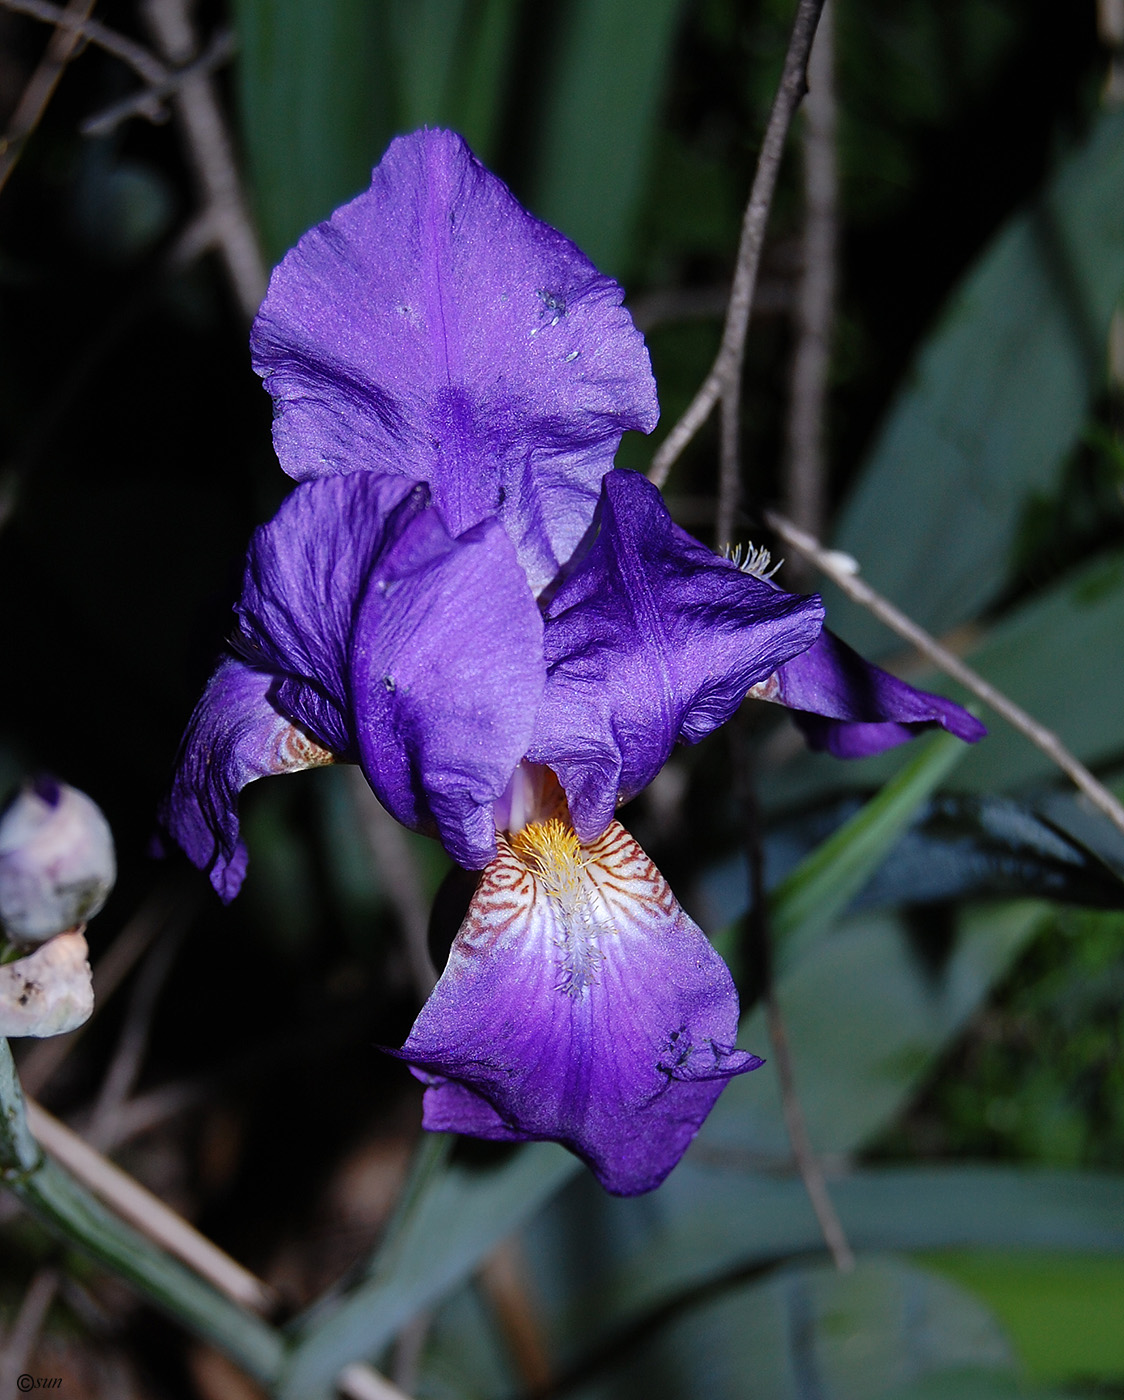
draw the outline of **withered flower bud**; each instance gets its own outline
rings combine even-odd
[[[45,776],[26,781],[0,815],[0,925],[11,941],[34,944],[85,924],[104,904],[116,878],[114,846],[109,824],[96,804],[79,790]]]

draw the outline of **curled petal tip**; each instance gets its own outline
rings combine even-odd
[[[239,795],[244,787],[256,779],[332,763],[335,757],[277,711],[270,698],[277,678],[228,656],[215,671],[189,722],[170,792],[160,812],[164,826],[196,866],[207,871],[214,889],[226,903],[234,898],[243,882],[248,858],[239,830]]]
[[[842,758],[868,757],[903,743],[936,726],[972,744],[986,736],[987,729],[974,715],[947,698],[918,689],[865,660],[826,629],[809,649],[786,663],[770,678],[751,692],[755,697],[775,701],[795,711],[794,718],[811,748]]]

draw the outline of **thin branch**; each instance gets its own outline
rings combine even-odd
[[[662,326],[696,320],[723,319],[728,307],[731,289],[729,283],[705,287],[667,287],[654,289],[629,299],[628,308],[636,328],[645,333]],[[752,311],[754,317],[786,314],[791,310],[793,299],[788,278],[775,277],[760,281],[756,288]]]
[[[786,1129],[797,1168],[826,1244],[838,1270],[845,1273],[854,1270],[854,1256],[830,1196],[822,1168],[811,1143],[797,1089],[786,1025],[776,995],[773,969],[772,936],[768,897],[764,882],[760,814],[749,747],[737,725],[731,730],[735,767],[745,819],[750,902],[747,923],[750,972],[761,992]]]
[[[531,1394],[546,1393],[552,1381],[552,1372],[540,1315],[519,1236],[510,1236],[494,1249],[479,1272],[479,1281],[494,1311],[517,1373],[526,1391]]]
[[[727,383],[720,398],[720,447],[718,493],[715,521],[715,545],[720,551],[731,544],[740,501],[740,373],[738,379]]]
[[[34,1101],[26,1099],[27,1125],[40,1145],[86,1187],[163,1248],[176,1256],[234,1301],[261,1314],[270,1311],[276,1301],[272,1290],[237,1263],[133,1178],[112,1163]]]
[[[796,1087],[786,1026],[774,989],[771,987],[763,999],[771,1047],[775,1062],[784,1120],[799,1172],[828,1249],[838,1270],[847,1274],[855,1268],[855,1258],[828,1191],[822,1166],[815,1153],[810,1139]]]
[[[46,22],[74,36],[75,40],[84,39],[118,58],[132,68],[149,84],[155,86],[168,79],[168,69],[145,47],[93,19],[77,19],[66,10],[48,0],[0,0],[0,7]]]
[[[781,80],[771,111],[743,221],[735,276],[720,348],[714,364],[686,411],[655,454],[648,476],[657,486],[662,487],[674,462],[707,418],[728,385],[739,391],[746,337],[767,221],[782,159],[787,132],[806,89],[805,71],[823,0],[800,0],[785,60]]]
[[[112,1127],[112,1135],[107,1132],[102,1149],[108,1153],[113,1152],[132,1139],[164,1125],[170,1120],[209,1101],[215,1090],[214,1084],[203,1080],[186,1080],[160,1086],[129,1098],[116,1113]]]
[[[774,511],[764,512],[766,523],[790,546],[806,556],[850,598],[868,610],[947,675],[993,709],[1061,769],[1118,830],[1124,833],[1124,807],[1062,743],[1058,738],[859,577],[857,563],[851,557],[825,548],[817,539]]]
[[[1107,107],[1115,107],[1124,103],[1124,0],[1097,0],[1097,12],[1098,34],[1103,45],[1109,49],[1110,60],[1102,95],[1102,103]]]
[[[60,18],[70,23],[57,25],[48,44],[46,52],[24,90],[10,121],[7,132],[0,140],[0,191],[4,187],[29,137],[38,125],[65,69],[80,41],[72,26],[87,20],[95,0],[71,0]]]
[[[798,526],[816,536],[823,532],[825,513],[825,428],[832,325],[835,295],[838,230],[838,185],[834,75],[834,4],[826,0],[808,64],[809,89],[803,110],[804,195],[803,263],[795,301],[796,348],[793,359],[787,429],[786,511]]]
[[[211,76],[205,70],[183,75],[173,97],[204,206],[213,211],[221,255],[237,300],[247,320],[255,315],[267,288],[268,273],[239,177],[231,141]],[[185,0],[146,0],[142,14],[162,54],[173,67],[184,70],[198,57],[198,45]]]
[[[184,67],[168,72],[163,80],[113,104],[83,121],[79,128],[81,135],[88,137],[98,137],[110,134],[120,124],[136,115],[142,115],[153,121],[166,121],[167,113],[163,105],[166,99],[175,95],[185,81],[200,74],[210,74],[230,60],[236,51],[236,41],[232,30],[221,30],[215,34],[202,54]]]
[[[426,1000],[439,978],[428,948],[429,905],[422,887],[417,865],[402,827],[384,810],[357,767],[348,770],[354,804],[381,883],[396,913],[404,940],[409,969],[419,1000]]]
[[[16,506],[18,491],[18,480],[15,471],[9,469],[0,471],[0,532],[4,529],[13,517]]]

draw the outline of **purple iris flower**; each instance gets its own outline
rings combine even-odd
[[[238,827],[238,793],[252,779],[334,761],[358,762],[380,801],[403,824],[436,835],[460,865],[484,872],[443,974],[399,1054],[425,1083],[424,1125],[493,1139],[558,1139],[584,1158],[609,1191],[630,1195],[655,1187],[679,1159],[729,1078],[762,1063],[736,1047],[738,998],[726,967],[614,813],[653,779],[677,742],[697,743],[754,692],[807,712],[813,740],[838,752],[877,750],[932,722],[974,739],[979,726],[964,711],[875,671],[823,632],[820,599],[793,595],[709,551],[673,524],[655,487],[611,462],[624,429],[652,430],[658,409],[646,348],[621,304],[622,292],[561,235],[531,217],[452,133],[425,131],[394,141],[365,192],[305,236],[276,269],[251,337],[255,365],[274,401],[276,453],[299,485],[251,541],[234,637],[191,718],[163,819],[224,900],[237,894],[247,862]]]

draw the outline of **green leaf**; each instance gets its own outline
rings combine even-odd
[[[458,129],[484,160],[492,157],[505,95],[517,14],[516,0],[317,0],[234,0],[240,48],[238,75],[243,134],[256,208],[269,258],[277,260],[306,230],[365,187],[392,134],[432,124]]]
[[[199,1337],[217,1347],[254,1378],[272,1383],[280,1372],[284,1349],[284,1339],[267,1323],[226,1298],[192,1272],[103,1207],[54,1162],[48,1159],[16,1194],[56,1236],[117,1274],[142,1298]]]
[[[804,1400],[865,1400],[931,1376],[970,1369],[1012,1374],[1011,1350],[997,1322],[973,1296],[937,1276],[902,1261],[871,1258],[845,1276],[828,1265],[793,1266],[779,1271],[766,1281],[735,1287],[672,1318],[658,1329],[638,1357],[617,1372],[610,1387],[577,1391],[582,1400],[611,1395],[617,1400]]]
[[[423,1180],[401,1214],[385,1254],[376,1257],[373,1275],[330,1311],[303,1329],[278,1392],[282,1400],[308,1400],[326,1394],[334,1377],[347,1363],[374,1356],[410,1318],[434,1303],[475,1270],[494,1246],[519,1226],[580,1169],[580,1163],[562,1148],[552,1143],[534,1143],[515,1149],[500,1167],[487,1170],[458,1163]]]
[[[1082,1255],[1033,1254],[971,1250],[925,1256],[924,1262],[973,1292],[995,1312],[1005,1326],[1028,1373],[1034,1380],[1062,1382],[1078,1378],[1102,1377],[1124,1379],[1124,1258]]]
[[[504,97],[517,15],[515,0],[389,0],[389,36],[396,58],[392,66],[397,130],[412,130],[426,124],[451,127],[461,133],[485,163],[492,159]]]
[[[922,351],[884,426],[836,531],[836,545],[859,559],[870,582],[931,630],[939,632],[974,616],[1001,589],[1020,513],[1029,493],[1049,487],[1084,427],[1092,397],[1104,381],[1106,331],[1124,285],[1124,112],[1101,115],[1086,143],[1071,155],[1034,205],[1008,223],[963,282]],[[885,649],[886,633],[871,617],[829,590],[833,625],[859,650]]]
[[[972,907],[959,911],[950,953],[940,964],[922,957],[897,917],[870,913],[854,916],[789,965],[777,980],[777,997],[786,1022],[797,1086],[812,1142],[820,1153],[850,1153],[882,1129],[901,1109],[943,1049],[973,1015],[1039,926],[1044,906],[1033,900],[995,906]],[[699,1142],[787,1161],[790,1152],[775,1073],[767,1067],[731,1081],[700,1133]],[[738,1043],[767,1055],[769,1042],[762,1008],[744,1017]]]
[[[537,214],[572,238],[602,270],[617,276],[625,271],[633,223],[647,175],[678,23],[683,7],[682,0],[571,0],[554,51],[542,57],[542,72],[548,85],[532,206]]]
[[[1029,1387],[1018,1374],[1011,1372],[973,1369],[941,1371],[880,1396],[878,1400],[1075,1400],[1075,1397]]]
[[[392,128],[384,37],[379,33],[382,5],[360,0],[235,0],[234,11],[240,54],[236,70],[243,137],[255,205],[267,254],[276,261],[307,229],[330,214],[335,207],[367,186],[371,169],[381,155]]]
[[[452,79],[457,67],[458,45],[465,22],[467,7],[466,0],[389,0],[390,38],[397,58],[392,74],[397,88],[396,114],[402,127],[410,131],[428,123],[436,124],[445,121]]]
[[[617,1238],[631,1243],[617,1252],[612,1269],[590,1281],[584,1294],[558,1324],[558,1333],[582,1351],[658,1309],[736,1271],[763,1267],[804,1253],[823,1251],[822,1235],[801,1180],[701,1164],[704,1154],[694,1150],[651,1199],[611,1203]],[[867,1169],[829,1181],[831,1195],[851,1245],[857,1251],[940,1251],[965,1248],[1082,1252],[1105,1256],[1124,1253],[1124,1176],[1012,1167],[956,1167]]]
[[[508,85],[518,13],[516,0],[480,0],[475,13],[475,21],[462,49],[457,67],[458,88],[454,94],[455,112],[452,124],[463,134],[478,156],[488,165],[493,161],[503,101]]]
[[[1117,856],[1124,856],[1124,840],[1101,817],[1093,832],[1085,822],[1085,835],[1064,829],[1085,813],[1074,800],[1051,801],[1048,815],[1002,796],[946,793],[927,800],[849,905],[849,910],[1020,895],[1043,898],[1072,905],[1108,909],[1124,907],[1124,882],[1101,852],[1110,837]],[[864,809],[861,799],[846,797],[771,826],[764,842],[766,888],[773,889],[804,856]],[[704,926],[722,927],[744,917],[749,899],[745,857],[733,857],[702,873],[696,897]]]
[[[809,855],[781,883],[771,897],[771,922],[778,943],[790,942],[789,959],[798,955],[794,949],[810,945],[837,917],[868,880],[912,820],[921,805],[964,755],[967,746],[950,734],[937,733],[924,740],[904,768],[836,832]]]
[[[1023,804],[1002,797],[946,794],[932,800],[861,893],[857,906],[869,908],[905,901],[913,903],[1022,894],[1085,907],[1124,908],[1124,882],[1097,854]]]

